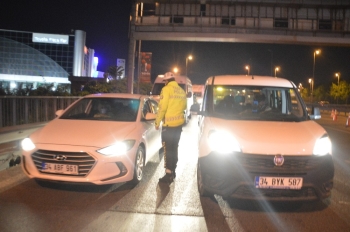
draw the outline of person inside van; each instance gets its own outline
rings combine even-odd
[[[260,113],[261,112],[269,111],[272,109],[269,106],[264,93],[260,93],[256,95],[255,95],[254,99],[254,103],[253,101],[255,107],[253,108],[257,111],[256,112]]]

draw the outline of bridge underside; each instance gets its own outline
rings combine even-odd
[[[160,41],[180,41],[203,42],[229,42],[262,43],[294,44],[331,46],[350,46],[350,37],[344,37],[336,36],[333,34],[326,34],[320,35],[320,32],[316,37],[314,32],[309,32],[297,33],[285,31],[281,32],[256,30],[250,29],[235,29],[234,31],[226,32],[215,32],[217,33],[209,32],[163,32],[135,31],[133,35],[135,40]]]
[[[350,2],[346,0],[327,1],[323,0],[301,0],[297,1],[291,0],[276,1],[262,0],[222,0],[218,1],[210,0],[183,0],[179,1],[169,0],[137,0],[133,6],[130,24],[130,39],[128,63],[128,91],[132,92],[132,83],[134,79],[134,74],[136,47],[136,41],[139,41],[139,52],[142,41],[180,41],[203,42],[233,42],[256,43],[293,44],[323,46],[350,46]]]

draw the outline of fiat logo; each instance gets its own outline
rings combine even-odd
[[[54,157],[53,158],[60,161],[63,161],[67,159],[67,157],[63,155],[54,155]]]
[[[284,157],[281,155],[275,155],[274,160],[274,164],[277,166],[282,166],[284,163]]]

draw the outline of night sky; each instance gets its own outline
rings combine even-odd
[[[188,62],[188,75],[194,84],[202,84],[210,75],[231,74],[246,74],[245,65],[251,65],[251,74],[262,75],[274,75],[271,69],[271,63],[282,68],[276,75],[290,79],[297,84],[301,83],[309,88],[307,79],[312,77],[313,67],[313,52],[318,48],[322,50],[321,55],[316,56],[315,75],[315,87],[321,84],[329,85],[333,82],[337,84],[336,72],[340,72],[340,80],[350,81],[350,47],[291,45],[243,43],[195,42],[180,42],[142,41],[142,52],[152,52],[152,80],[158,75],[167,72],[177,65],[185,74],[185,63],[187,55],[192,54],[193,60]],[[86,46],[95,50],[95,54],[99,57],[98,71],[105,71],[108,66],[116,64],[117,58],[127,59],[128,51],[128,31],[131,0],[106,0],[102,1],[86,0],[72,0],[50,1],[36,0],[32,1],[22,0],[1,0],[0,5],[0,29],[59,34],[74,34],[73,30],[82,30],[86,32]]]

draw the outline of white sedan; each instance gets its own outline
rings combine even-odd
[[[85,96],[74,103],[65,110],[60,110],[56,112],[57,117],[46,125],[22,141],[22,152],[23,158],[22,167],[24,172],[27,176],[38,180],[81,183],[90,183],[98,185],[111,184],[130,181],[136,184],[142,180],[145,165],[154,155],[158,155],[161,144],[160,130],[155,130],[154,122],[158,107],[158,103],[150,97],[136,94],[114,94],[96,94]]]

